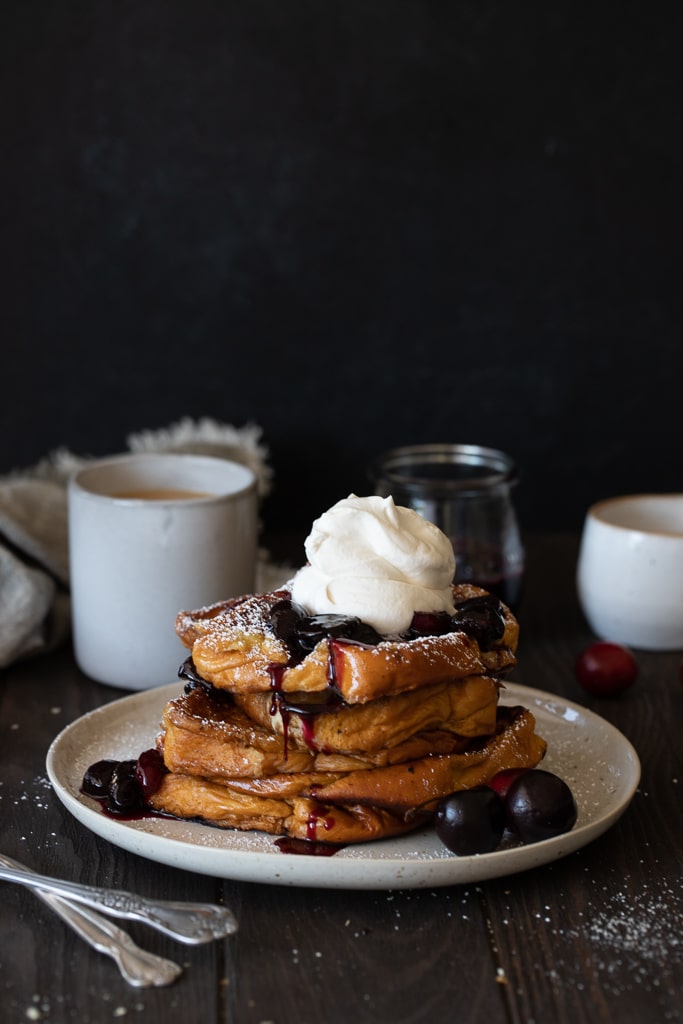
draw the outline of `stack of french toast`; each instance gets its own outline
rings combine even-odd
[[[546,742],[536,734],[533,714],[523,707],[505,708],[498,702],[504,678],[515,662],[519,625],[510,610],[485,591],[466,585],[452,586],[453,613],[415,614],[409,628],[400,635],[384,636],[358,618],[328,614],[310,615],[293,601],[290,588],[243,597],[177,615],[176,630],[190,654],[182,668],[186,691],[165,706],[158,741],[167,772],[149,802],[156,811],[228,828],[255,830],[296,839],[344,845],[403,834],[430,819],[441,796],[483,784],[505,769],[535,767],[545,754]]]

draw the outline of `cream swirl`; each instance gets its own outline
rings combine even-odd
[[[309,614],[333,613],[359,617],[383,634],[394,635],[405,631],[410,625],[414,612],[454,611],[451,589],[455,566],[452,544],[443,532],[412,509],[395,505],[392,497],[358,497],[353,494],[336,504],[315,521],[305,543],[308,564],[297,573],[291,583],[292,599]]]

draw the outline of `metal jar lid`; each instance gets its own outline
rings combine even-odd
[[[383,490],[399,489],[405,493],[415,492],[441,494],[456,492],[460,495],[474,494],[512,486],[517,483],[518,475],[516,462],[511,456],[500,450],[476,445],[442,444],[414,445],[395,448],[382,453],[372,464],[371,472],[376,485]]]

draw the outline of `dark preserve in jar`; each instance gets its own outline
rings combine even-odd
[[[495,594],[515,611],[520,602],[524,572],[525,555],[512,494],[518,480],[517,466],[511,456],[502,451],[475,445],[429,444],[398,448],[381,454],[370,469],[376,493],[382,496],[391,495],[396,504],[411,508],[436,525],[451,539],[456,559],[455,582],[477,585]]]

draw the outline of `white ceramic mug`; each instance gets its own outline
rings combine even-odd
[[[683,494],[646,494],[618,497],[597,503],[588,510],[584,524],[577,569],[577,590],[580,603],[591,629],[601,638],[644,650],[683,650]]]
[[[253,471],[239,464],[217,457],[167,453],[143,453],[117,456],[93,463],[75,473],[69,483],[69,534],[73,640],[77,663],[83,672],[95,680],[115,686],[138,690],[173,682],[187,653],[174,631],[177,612],[197,608],[254,590],[258,523],[257,483]]]

